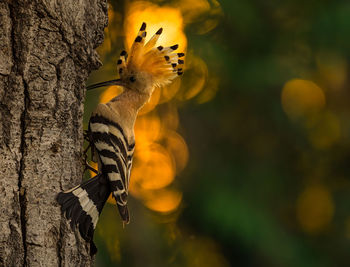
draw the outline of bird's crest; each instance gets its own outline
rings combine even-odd
[[[168,47],[156,46],[157,41],[163,30],[161,27],[146,44],[145,42],[146,32],[146,23],[143,23],[135,40],[131,47],[129,57],[125,50],[121,51],[120,57],[117,63],[117,69],[121,79],[123,80],[126,76],[130,79],[134,79],[133,74],[142,73],[146,73],[150,75],[152,81],[152,85],[157,86],[162,86],[170,83],[173,79],[179,75],[182,75],[184,62],[183,58],[185,54],[183,53],[175,53],[174,51],[178,48],[178,44]]]

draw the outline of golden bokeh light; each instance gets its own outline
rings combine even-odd
[[[161,99],[160,97],[159,104],[161,104],[170,101],[176,95],[180,88],[181,84],[181,79],[175,79],[171,84],[166,86],[161,89]]]
[[[187,164],[189,156],[189,154],[187,146],[185,141],[177,132],[168,130],[166,134],[167,137],[165,143],[166,141],[166,147],[167,149],[173,157],[175,162],[177,173],[179,173],[184,169]]]
[[[179,117],[177,108],[175,104],[170,104],[167,106],[167,110],[162,114],[162,122],[165,129],[170,129],[175,130],[178,128],[179,124]]]
[[[168,151],[159,144],[154,143],[147,147],[143,146],[143,148],[137,150],[136,158],[137,156],[137,164],[132,172],[131,183],[136,182],[145,190],[151,190],[160,189],[165,187],[169,185],[173,180],[175,176],[174,172],[175,168],[170,155],[169,155]]]
[[[186,67],[187,70],[192,72],[195,79],[189,78],[191,79],[186,79],[186,77],[182,78],[184,79],[184,90],[182,90],[181,94],[178,94],[177,98],[183,101],[188,100],[196,96],[201,92],[205,85],[207,80],[208,74],[208,69],[206,64],[202,59],[191,54],[187,57],[188,61]]]
[[[188,154],[187,145],[180,135],[169,129],[177,129],[178,123],[177,108],[170,109],[165,113],[164,120],[160,120],[159,116],[154,113],[149,113],[139,116],[135,124],[136,148],[134,156],[134,160],[133,169],[131,173],[130,192],[136,197],[144,201],[145,205],[151,209],[162,210],[159,212],[168,212],[172,211],[181,204],[175,201],[174,195],[164,196],[168,192],[173,192],[167,190],[163,191],[163,189],[171,184],[175,178],[176,173],[186,165],[188,158]],[[159,200],[158,194],[162,194],[161,198],[167,201],[162,207],[159,207],[160,204],[154,205],[150,205],[151,199]],[[180,203],[182,198],[176,198]],[[161,145],[160,142],[164,143],[165,146]]]
[[[283,88],[281,97],[282,105],[283,109],[288,116],[292,119],[297,119],[306,117],[320,111],[325,105],[326,100],[325,95],[322,89],[313,82],[311,81],[299,79],[294,79],[289,81],[285,84]]]
[[[314,186],[309,186],[302,192],[297,201],[296,210],[297,218],[303,231],[310,234],[317,234],[325,230],[331,221],[333,217],[334,211],[334,207],[333,200],[331,194],[325,186],[319,185]]]
[[[145,200],[145,205],[150,209],[159,212],[163,213],[167,213],[171,212],[175,210],[179,207],[180,204],[182,199],[182,195],[183,194],[178,191],[171,189],[164,189],[153,192],[153,193],[148,195]]]
[[[223,13],[219,2],[215,0],[208,1],[206,0],[181,0],[176,3],[176,5],[181,11],[183,15],[184,19],[184,23],[187,24],[195,22],[200,21],[200,26],[197,30],[197,33],[201,34],[205,34],[213,29],[218,25],[220,17]],[[203,20],[200,20],[204,17],[207,19]]]
[[[219,78],[215,77],[209,77],[205,87],[200,94],[197,99],[198,104],[202,104],[211,100],[214,98],[218,90],[219,86]]]
[[[146,114],[147,113],[151,111],[156,107],[159,102],[161,93],[161,88],[155,88],[149,101],[140,109],[139,114],[140,115]]]
[[[159,28],[163,27],[163,32],[160,37],[158,43],[160,43],[164,46],[170,46],[175,44],[179,44],[179,50],[184,51],[187,46],[187,39],[183,31],[184,28],[182,15],[179,9],[168,6],[159,6],[150,2],[140,1],[136,1],[127,5],[126,15],[124,23],[124,28],[126,37],[125,41],[126,43],[126,47],[130,48],[140,27],[143,22],[147,22],[147,32],[146,43]]]
[[[208,1],[206,0],[180,0],[178,4],[184,16],[187,21],[194,21],[199,15],[209,11],[210,9],[210,5]]]
[[[123,89],[119,86],[109,86],[108,88],[104,90],[102,94],[101,93],[99,102],[102,103],[106,103],[108,102],[115,97],[121,93]]]
[[[144,150],[143,146],[148,146],[152,143],[155,142],[160,139],[161,129],[161,122],[159,117],[155,115],[149,115],[147,116],[139,116],[136,121],[134,129],[137,146],[136,149],[140,149]]]

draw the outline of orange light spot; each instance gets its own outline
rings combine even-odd
[[[161,88],[161,97],[159,101],[159,104],[167,102],[171,100],[176,94],[179,90],[181,85],[181,79],[179,78],[180,79],[175,79],[171,84]]]
[[[168,105],[167,110],[167,112],[164,112],[162,115],[162,122],[164,126],[165,129],[170,129],[175,130],[178,128],[179,122],[179,118],[178,111],[175,105]],[[167,134],[165,133],[164,133],[165,135]]]
[[[115,97],[121,93],[123,89],[119,86],[110,86],[105,90],[104,90],[100,97],[100,103],[106,103],[108,102]]]
[[[163,189],[163,190],[156,192],[156,194],[148,196],[146,202],[145,200],[145,205],[150,209],[159,212],[164,213],[168,213],[173,211],[177,209],[179,206],[181,202],[182,198],[182,194],[179,192],[174,190],[168,189]]]
[[[161,89],[159,88],[155,88],[149,101],[140,109],[139,114],[139,115],[143,115],[151,111],[155,108],[159,101],[161,93]]]
[[[179,6],[183,13],[187,21],[192,21],[201,14],[202,14],[209,11],[210,9],[210,5],[208,1],[206,0],[183,0],[179,1]]]
[[[142,21],[147,23],[147,32],[146,43],[157,30],[162,27],[163,32],[157,42],[163,46],[170,46],[175,44],[179,44],[179,48],[182,52],[186,49],[187,43],[187,39],[183,31],[183,20],[182,15],[179,9],[167,6],[159,6],[149,2],[137,1],[138,2],[133,2],[127,6],[126,18],[125,19],[124,28],[126,35],[126,47],[130,48],[139,30]]]
[[[211,100],[214,98],[218,90],[219,79],[216,77],[211,77],[208,81],[204,89],[198,97],[197,102],[201,104],[202,104]]]
[[[146,146],[160,138],[161,124],[161,122],[158,116],[153,115],[151,116],[141,116],[137,118],[134,129],[135,129],[135,136],[137,145],[136,149],[142,149],[142,147],[146,145]]]
[[[297,214],[297,218],[303,230],[308,233],[312,234],[316,234],[322,232],[328,225],[331,221],[333,216],[334,210],[333,200],[329,191],[326,187],[319,185],[315,186],[311,186],[305,189],[299,197],[297,201],[297,205],[296,210]]]
[[[208,70],[207,66],[203,60],[190,54],[185,58],[187,58],[186,69],[189,72],[191,72],[191,77],[186,77],[186,75],[182,78],[183,80],[183,84],[184,84],[182,92],[177,96],[180,100],[185,101],[183,100],[188,100],[198,95],[203,89],[206,83],[208,75]]]
[[[179,134],[174,131],[167,131],[166,136],[166,146],[168,150],[173,157],[175,161],[177,172],[178,173],[180,173],[184,168],[187,164],[189,155],[187,146],[184,140]]]
[[[143,147],[143,149],[138,149],[136,156],[137,158],[137,164],[135,164],[134,169],[132,173],[132,181],[137,183],[145,190],[149,190],[160,189],[165,187],[170,184],[173,180],[175,175],[174,170],[175,169],[171,158],[169,154],[165,148],[158,144],[154,143],[152,145],[147,147]]]
[[[223,13],[219,2],[215,0],[208,1],[206,0],[181,0],[176,3],[176,7],[179,7],[184,17],[185,24],[196,22],[204,17],[205,17],[205,20],[201,20],[200,27],[197,28],[197,33],[204,34],[210,31],[216,27],[219,22],[220,18]]]
[[[287,82],[283,87],[281,99],[283,108],[287,115],[292,119],[296,119],[301,118],[320,111],[325,105],[325,97],[324,93],[321,88],[311,81],[304,80],[300,79],[294,79]]]

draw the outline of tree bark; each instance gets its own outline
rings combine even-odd
[[[77,232],[72,232],[66,220],[62,217],[60,209],[55,199],[58,192],[69,188],[81,182],[82,176],[82,148],[83,140],[82,127],[83,105],[85,94],[85,82],[90,72],[101,65],[97,54],[94,49],[103,41],[103,29],[107,24],[107,0],[23,0],[11,1],[0,0],[0,180],[0,266],[88,266],[93,263],[89,255],[89,246]]]

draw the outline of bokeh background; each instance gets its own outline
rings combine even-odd
[[[165,28],[158,44],[167,45],[180,44],[179,51],[186,51],[184,75],[169,86],[155,91],[150,102],[142,109],[135,126],[136,150],[131,179],[129,203],[131,222],[123,229],[117,210],[110,199],[103,212],[96,231],[95,240],[99,249],[95,266],[216,266],[350,266],[350,116],[349,69],[348,62],[350,51],[350,1],[302,0],[273,1],[269,0],[204,0],[136,1],[111,0],[109,7],[109,25],[105,32],[105,42],[98,49],[103,66],[91,75],[88,84],[116,78],[116,62],[121,49],[130,46],[143,20],[148,24],[148,38],[160,27]],[[87,93],[85,109],[85,127],[92,111],[99,102],[106,102],[122,91],[116,86]]]

